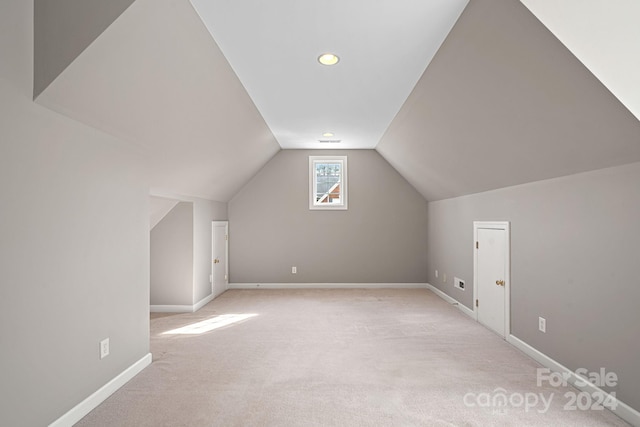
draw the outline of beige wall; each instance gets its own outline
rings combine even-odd
[[[54,421],[140,359],[149,353],[149,243],[148,184],[140,174],[141,163],[134,152],[114,138],[61,116],[32,102],[33,3],[28,1],[0,1],[0,168],[0,422],[4,426],[44,426]],[[99,342],[108,336],[112,353],[102,361],[99,357]]]
[[[191,306],[211,295],[212,289],[211,280],[212,220],[227,220],[227,204],[193,197],[182,197],[183,201],[179,202],[151,231],[151,305],[168,305]]]
[[[640,371],[638,367],[640,344],[638,337],[640,288],[638,278],[640,227],[640,163],[606,169],[430,203],[428,209],[429,282],[471,308],[473,275],[473,221],[511,221],[511,328],[512,334],[572,370],[583,368],[596,373],[601,367],[618,374],[620,381],[616,392],[619,399],[638,410],[640,406]],[[468,290],[461,291],[453,287],[452,279],[454,275],[466,280]],[[544,335],[537,330],[539,316],[546,319],[547,331]],[[441,283],[445,272],[449,282]],[[434,269],[439,269],[439,278],[435,278]]]
[[[193,305],[193,259],[194,255],[193,212],[193,202],[180,202],[151,230],[150,245],[150,299],[151,305]]]
[[[424,282],[426,278],[426,201],[382,157],[372,150],[317,151],[299,150],[283,150],[275,156],[229,203],[230,237],[230,278],[232,283],[293,283]],[[348,155],[348,211],[327,211],[309,210],[309,185],[308,156],[325,154]],[[291,274],[291,266],[297,266],[298,274]]]

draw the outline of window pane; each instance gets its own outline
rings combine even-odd
[[[319,163],[315,163],[316,187],[315,201],[320,204],[331,203],[341,203],[341,190],[340,186],[341,180],[341,163]]]

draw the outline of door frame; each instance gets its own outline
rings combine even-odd
[[[505,231],[505,279],[505,283],[504,287],[505,291],[504,312],[505,326],[504,330],[505,334],[504,338],[507,339],[510,335],[510,287],[511,283],[510,276],[510,253],[511,255],[510,244],[511,240],[510,235],[510,221],[473,221],[473,257],[474,267],[473,290],[473,307],[475,320],[478,321],[478,307],[476,303],[478,295],[478,252],[476,246],[478,239],[478,229],[496,229]]]
[[[215,252],[215,230],[216,226],[224,225],[225,229],[225,276],[224,291],[228,290],[229,278],[229,222],[225,220],[223,221],[212,221],[211,236],[212,236],[211,249],[212,250],[211,255],[212,260],[211,263],[211,283],[212,295],[215,295],[215,273],[214,268],[213,259]]]

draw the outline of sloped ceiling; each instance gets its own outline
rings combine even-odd
[[[636,117],[640,119],[640,3],[636,0],[617,0],[613,2],[609,0],[520,0],[538,18]]]
[[[34,0],[34,97],[36,97],[86,48],[122,13],[132,4],[134,0],[55,0]]]
[[[640,161],[640,123],[611,93],[523,4],[516,0],[471,0],[375,148],[430,201],[590,170]],[[226,202],[281,148],[229,63],[188,0],[137,0],[116,19],[117,13],[128,2],[121,0],[102,15],[99,7],[91,12],[107,18],[87,21],[96,28],[82,31],[92,36],[62,55],[59,65],[71,61],[55,79],[53,68],[44,73],[52,81],[38,97],[37,102],[90,125],[116,135],[144,150],[151,184],[157,190]],[[54,18],[75,5],[74,0],[56,1],[60,13],[41,14],[35,25]],[[291,103],[292,129],[300,125],[294,113],[297,103]],[[69,33],[57,43],[78,31],[72,26],[56,29]],[[350,111],[337,109],[338,99],[333,105],[348,122]],[[97,38],[94,34],[111,19],[115,19]],[[82,21],[82,7],[72,15]],[[309,85],[318,84],[314,79],[307,79]],[[364,68],[358,73],[377,72]],[[45,54],[36,48],[36,56]]]
[[[238,1],[216,0],[191,0],[199,14],[266,121],[282,148],[294,149],[329,148],[321,140],[340,140],[333,148],[374,148],[413,88],[469,0],[329,0],[301,2],[297,0],[246,0]],[[340,62],[332,66],[321,65],[316,58],[327,51],[340,56]],[[327,130],[334,134],[331,138],[322,137]]]
[[[154,196],[149,196],[150,212],[150,229],[153,229],[180,201],[172,199]]]
[[[222,201],[228,201],[280,148],[261,116],[188,0],[137,0],[58,76],[36,100],[43,105],[116,136],[144,149],[152,189]]]
[[[640,122],[519,2],[507,0],[471,1],[376,149],[415,186],[427,200],[437,200],[632,162],[640,161]]]

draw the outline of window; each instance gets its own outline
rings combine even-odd
[[[310,184],[310,203],[309,208],[319,210],[347,210],[347,156],[309,156]]]

